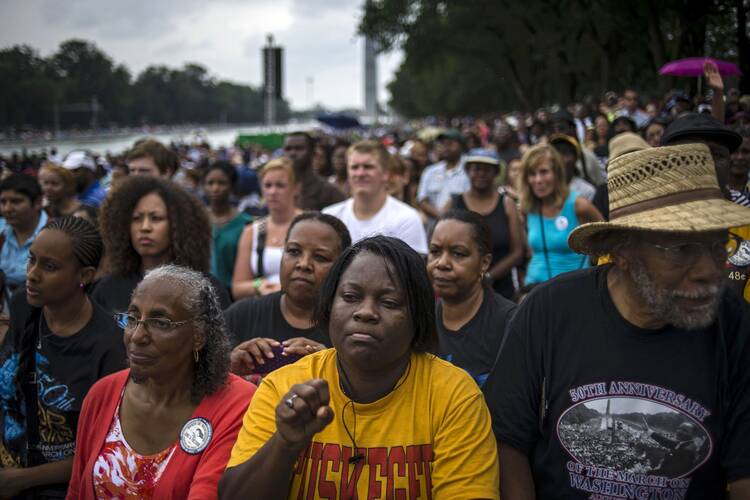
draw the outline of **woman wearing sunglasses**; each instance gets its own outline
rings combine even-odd
[[[212,498],[216,496],[217,483],[225,467],[242,421],[242,416],[254,392],[254,386],[229,373],[229,345],[219,301],[210,281],[199,272],[175,265],[165,265],[149,271],[135,290],[127,312],[115,315],[124,332],[124,341],[131,368],[106,377],[94,386],[84,402],[79,425],[76,454],[67,499],[117,498],[121,499]]]

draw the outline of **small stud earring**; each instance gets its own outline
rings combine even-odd
[[[82,282],[79,283],[79,288],[83,289],[85,286],[86,285]]]

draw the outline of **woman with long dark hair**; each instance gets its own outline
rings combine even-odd
[[[225,288],[216,278],[210,277],[211,231],[207,213],[200,201],[173,182],[153,177],[136,176],[125,180],[120,187],[109,195],[101,209],[100,220],[110,268],[110,274],[101,279],[95,287],[91,296],[110,313],[121,312],[127,309],[133,291],[147,270],[169,263],[185,266],[208,275],[216,289],[223,307],[228,307],[230,302],[229,296]]]
[[[27,269],[26,294],[16,294],[13,300],[13,323],[0,354],[0,405],[4,429],[0,446],[0,498],[14,497],[22,492],[36,498],[60,498],[65,495],[75,448],[77,422],[84,397],[97,379],[125,367],[125,354],[122,342],[122,335],[113,318],[88,297],[87,290],[94,276],[103,252],[102,240],[95,227],[83,219],[68,216],[54,220],[45,226],[31,245]]]

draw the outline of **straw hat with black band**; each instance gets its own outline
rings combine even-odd
[[[583,224],[572,231],[568,240],[569,247],[579,253],[591,253],[591,239],[607,231],[624,230],[683,233],[717,231],[750,224],[750,210],[726,200],[718,186],[713,161],[708,147],[702,144],[685,144],[641,150],[622,155],[611,162],[608,168],[608,178],[610,221]]]

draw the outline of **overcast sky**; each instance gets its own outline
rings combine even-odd
[[[55,51],[61,41],[74,37],[93,41],[117,63],[125,64],[134,75],[149,65],[158,63],[177,68],[186,62],[196,62],[206,66],[215,77],[258,86],[261,82],[260,48],[265,44],[266,34],[273,33],[277,43],[285,47],[285,94],[295,109],[307,108],[314,103],[321,103],[330,108],[355,107],[363,108],[363,41],[355,35],[360,12],[361,0],[170,0],[0,0],[0,47],[27,44],[38,49],[44,57]],[[387,102],[385,86],[400,62],[400,53],[379,57],[379,101]]]

